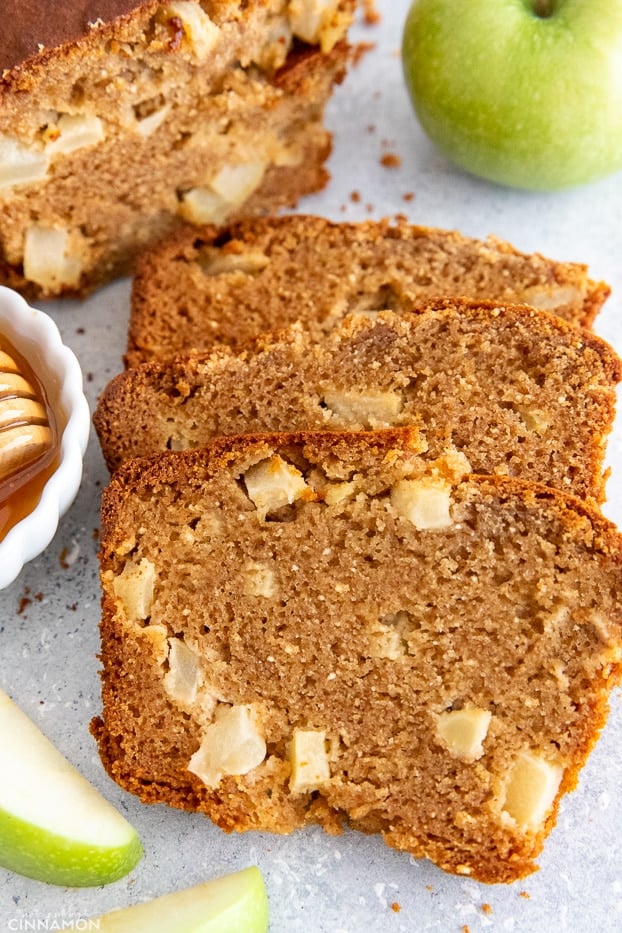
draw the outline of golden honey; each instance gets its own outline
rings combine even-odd
[[[46,482],[56,467],[58,459],[57,425],[50,405],[43,387],[29,363],[4,337],[0,336],[0,541],[4,538],[10,529],[36,507]]]

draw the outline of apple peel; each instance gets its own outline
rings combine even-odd
[[[31,878],[53,884],[78,887],[106,884],[121,878],[133,868],[142,856],[142,847],[135,829],[58,750],[6,693],[0,690],[0,743],[3,749],[2,766],[0,770],[0,865]]]
[[[146,902],[110,912],[92,921],[101,933],[143,933],[146,929],[151,933],[169,933],[174,929],[176,933],[243,933],[267,933],[269,918],[269,906],[263,878],[258,868],[253,866],[240,871],[213,879],[202,884],[165,895]]]

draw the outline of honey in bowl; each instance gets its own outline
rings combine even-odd
[[[58,460],[57,426],[43,387],[27,360],[4,337],[0,335],[0,541],[4,538],[11,528],[36,507],[46,482],[56,468]]]

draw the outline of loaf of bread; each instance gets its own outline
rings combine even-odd
[[[353,434],[319,433],[218,438],[208,447],[126,462],[103,494],[101,536],[103,714],[92,725],[106,770],[116,781],[145,800],[203,812],[226,831],[265,830],[284,834],[312,822],[335,832],[345,822],[447,870],[487,882],[510,882],[530,872],[555,819],[560,797],[576,785],[578,774],[606,719],[609,693],[622,672],[622,552],[620,536],[608,521],[573,497],[513,478],[464,475],[463,457],[451,452],[431,461],[417,432],[406,429]]]
[[[590,280],[584,265],[554,262],[539,255],[524,255],[496,238],[480,241],[451,232],[409,225],[406,221],[387,222],[334,223],[319,217],[298,215],[251,220],[226,228],[186,229],[144,254],[138,264],[133,286],[127,357],[128,365],[190,349],[204,349],[219,341],[239,348],[261,332],[279,329],[300,320],[316,337],[349,312],[367,310],[411,310],[414,304],[441,296],[470,297],[512,303],[524,303],[555,313],[576,324],[590,325],[608,294],[608,285]]]
[[[148,362],[121,373],[110,382],[99,400],[93,419],[108,467],[113,471],[125,458],[205,445],[213,436],[265,431],[367,429],[397,425],[417,425],[426,437],[430,455],[437,455],[450,441],[467,457],[474,471],[515,475],[603,501],[605,490],[603,466],[606,441],[612,426],[621,362],[609,345],[589,331],[581,331],[556,316],[522,306],[500,306],[491,302],[437,301],[417,313],[378,312],[349,316],[316,341],[298,325],[279,335],[258,340],[253,350],[235,353],[227,349]]]
[[[348,55],[346,37],[355,0],[255,0],[250,4],[229,0],[66,0],[61,4],[3,0],[0,39],[0,282],[34,295],[81,292],[130,269],[137,251],[184,223],[217,223],[244,215],[272,211],[324,186],[331,139],[323,124],[323,112],[335,83],[343,77]]]

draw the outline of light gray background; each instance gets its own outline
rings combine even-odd
[[[46,553],[28,565],[14,584],[0,595],[0,683],[59,747],[138,828],[145,847],[145,858],[127,878],[104,888],[79,890],[50,887],[0,870],[0,929],[60,929],[87,917],[256,863],[264,872],[271,904],[271,933],[339,933],[417,931],[512,931],[612,931],[622,928],[622,757],[622,708],[619,692],[613,697],[611,718],[582,776],[578,790],[564,800],[558,824],[549,839],[536,874],[514,885],[490,887],[446,875],[427,863],[387,849],[381,840],[349,832],[333,839],[315,827],[286,838],[257,834],[228,837],[201,816],[181,813],[162,806],[145,806],[113,784],[103,771],[87,724],[100,710],[98,662],[99,595],[96,536],[100,493],[108,478],[94,436],[86,456],[83,487]],[[559,194],[531,194],[505,190],[465,176],[447,164],[425,139],[412,114],[402,78],[398,47],[409,0],[378,3],[383,22],[373,27],[358,23],[351,38],[375,44],[336,92],[327,117],[335,133],[331,184],[321,195],[304,200],[298,209],[347,220],[405,213],[412,221],[484,236],[493,232],[521,249],[589,263],[594,277],[606,279],[615,289],[595,329],[622,352],[622,174],[582,189]],[[91,407],[109,378],[120,370],[128,313],[129,283],[124,280],[106,288],[84,303],[58,302],[47,306],[82,365]],[[622,519],[622,433],[618,430],[610,446],[611,475],[607,512],[616,522]],[[386,168],[379,160],[388,152],[400,156],[400,167]]]

